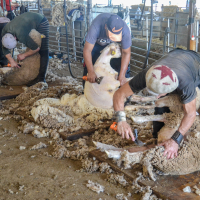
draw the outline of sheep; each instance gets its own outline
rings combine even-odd
[[[118,74],[110,65],[110,58],[117,58],[121,56],[120,46],[116,43],[112,43],[106,47],[102,50],[101,54],[94,65],[94,70],[98,77],[103,76],[103,78],[100,84],[95,83],[91,83],[86,80],[85,86],[84,95],[76,96],[78,95],[72,94],[73,95],[67,94],[63,95],[61,99],[47,98],[41,99],[35,102],[32,109],[31,113],[35,121],[41,123],[45,126],[64,126],[69,127],[76,126],[80,128],[80,126],[85,126],[87,122],[91,122],[98,121],[102,119],[108,119],[112,118],[113,114],[113,95],[120,85],[120,82],[117,80]],[[81,125],[78,121],[80,118],[86,121]]]
[[[150,176],[151,179],[155,181],[156,180],[156,176],[154,172],[158,173],[160,175],[183,175],[191,173],[200,170],[200,156],[199,152],[200,146],[200,138],[199,125],[200,119],[198,114],[193,125],[189,130],[191,135],[186,137],[178,152],[178,156],[175,158],[170,160],[163,156],[164,151],[164,147],[160,146],[153,145],[141,147],[135,147],[127,149],[118,149],[116,150],[112,148],[108,149],[105,144],[100,146],[97,142],[97,148],[101,147],[102,150],[105,150],[109,158],[112,158],[116,160],[118,166],[122,167],[122,165],[125,169],[130,168],[137,163],[143,164],[143,172],[144,176]],[[130,101],[141,102],[155,101],[155,105],[145,106],[127,106],[126,110],[133,110],[143,108],[150,108],[168,106],[171,112],[172,113],[164,113],[163,115],[143,116],[133,116],[132,119],[135,122],[141,123],[147,121],[162,121],[165,123],[163,128],[159,131],[158,136],[158,143],[165,141],[171,138],[171,137],[178,128],[184,115],[182,105],[178,96],[179,95],[171,94],[163,98],[156,100],[156,97],[141,97],[133,95]],[[199,88],[196,88],[197,93],[196,108],[198,110],[200,106],[200,92]]]
[[[158,143],[161,143],[171,138],[172,134],[173,135],[180,125],[182,119],[184,115],[182,104],[178,95],[174,94],[171,94],[167,96],[156,100],[154,105],[148,106],[139,106],[138,108],[148,109],[151,108],[157,107],[161,107],[168,106],[171,112],[169,113],[164,113],[163,115],[143,116],[132,116],[131,118],[134,122],[138,123],[141,123],[147,121],[161,121],[165,123],[164,127],[159,131],[158,136]],[[131,102],[132,101],[140,102],[140,98],[142,102],[153,101],[157,98],[155,97],[143,97],[139,98],[137,95],[135,98],[133,94]],[[196,89],[197,93],[196,106],[197,111],[198,110],[200,106],[200,91],[198,87]],[[200,121],[199,116],[197,116],[195,121],[193,125],[190,129],[189,131],[193,131],[196,128]],[[137,109],[137,106],[127,106],[126,108],[125,106],[125,110]]]
[[[38,75],[40,67],[40,55],[38,52],[33,55],[26,58],[20,63],[21,67],[19,68],[2,68],[2,70],[0,70],[0,74],[4,74],[3,76],[2,83],[6,84],[7,85],[25,85],[29,82],[35,79]],[[34,29],[33,28],[29,34],[32,39],[37,43],[39,47],[41,46],[42,38],[46,36],[40,34],[39,32]],[[30,50],[28,47],[26,50],[26,52]]]
[[[110,60],[113,58],[117,58],[121,56],[120,45],[116,43],[112,43],[106,47],[102,50],[101,54],[97,60],[94,65],[94,72],[96,73],[97,77],[99,77],[103,76],[103,78],[100,84],[87,82],[85,84],[84,94],[88,101],[94,106],[106,109],[109,109],[113,107],[113,95],[120,85],[120,82],[117,80],[118,74],[110,65]]]

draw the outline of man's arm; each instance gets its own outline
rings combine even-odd
[[[94,71],[94,69],[92,61],[92,51],[94,47],[94,44],[90,44],[90,43],[86,41],[85,46],[84,44],[83,55],[84,59],[87,69],[88,73],[87,78],[88,81],[92,83],[95,83],[95,78],[97,77]]]
[[[195,120],[196,116],[196,97],[194,100],[189,103],[185,104],[183,104],[184,114],[184,116],[178,129],[179,132],[184,136],[186,133],[190,128],[193,124]],[[173,156],[177,156],[178,146],[178,144],[172,139],[170,139],[160,144],[161,145],[165,147],[165,150],[164,155],[168,155],[167,156],[168,159],[173,158],[175,157]]]
[[[36,50],[31,50],[31,49],[28,51],[22,54],[18,54],[17,58],[18,58],[19,61],[26,59],[25,58],[30,56],[36,53],[40,50],[39,46]]]
[[[121,68],[120,73],[118,79],[120,82],[120,84],[121,86],[125,84],[126,82],[125,73],[126,75],[127,68],[129,64],[131,56],[131,47],[130,47],[126,49],[122,49],[122,53],[121,64]]]
[[[113,102],[115,112],[116,111],[124,111],[124,99],[134,94],[129,85],[129,82],[126,83],[116,91],[113,97]],[[117,130],[120,136],[121,134],[122,138],[126,137],[128,140],[130,136],[133,141],[135,140],[133,133],[130,126],[129,125],[126,121],[119,121],[117,125]]]
[[[20,68],[20,67],[16,61],[12,58],[11,54],[6,54],[5,56],[8,60],[11,65],[11,67],[15,67]]]

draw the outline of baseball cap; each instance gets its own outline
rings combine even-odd
[[[155,93],[160,94],[169,93],[173,91],[178,87],[179,83],[176,73],[166,65],[154,65],[147,71],[146,76],[146,85],[148,89],[149,90]]]
[[[8,49],[12,49],[16,47],[17,43],[16,38],[12,35],[13,34],[7,33],[2,37],[2,43],[4,47]]]
[[[124,22],[123,22],[122,18],[117,15],[113,15],[115,14],[111,15],[108,19],[106,25],[107,23],[108,36],[110,39],[111,40],[116,42],[120,42],[122,39],[122,30],[124,26]]]

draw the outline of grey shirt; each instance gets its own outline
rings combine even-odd
[[[200,83],[200,56],[196,52],[179,49],[176,49],[170,52],[170,53],[154,63],[152,64],[155,65],[165,65],[172,69],[176,74],[178,78],[179,82],[179,86],[178,87],[173,93],[175,93],[179,95],[183,104],[186,104],[190,102],[196,98],[196,88]],[[130,80],[129,84],[131,88],[134,93],[139,91],[145,88],[146,86],[146,82],[145,77],[147,72],[149,68],[147,68],[141,72],[134,77],[134,78]]]
[[[108,13],[103,13],[99,15],[93,20],[86,37],[86,41],[91,44],[95,44],[96,42],[102,46],[104,46],[112,42],[107,36],[106,34],[105,25],[108,19],[112,14]],[[122,42],[121,40],[122,49],[126,49],[130,47],[132,43],[131,38],[130,31],[126,23],[123,21],[124,22],[124,26],[122,30]]]

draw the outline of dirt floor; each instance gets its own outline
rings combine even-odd
[[[29,134],[26,135],[18,132],[16,120],[8,120],[4,121],[0,120],[0,147],[1,153],[0,157],[1,161],[0,170],[0,199],[3,200],[26,199],[31,200],[64,199],[68,200],[73,199],[81,200],[90,199],[116,199],[115,197],[117,193],[122,193],[126,195],[129,191],[128,190],[110,183],[105,180],[107,176],[98,172],[95,173],[75,172],[81,168],[81,162],[68,159],[58,160],[52,157],[46,156],[43,154],[47,151],[50,155],[52,151],[51,146],[44,149],[36,150],[29,150],[32,146],[41,142],[45,143],[47,145],[51,139],[45,138],[35,138]],[[88,180],[99,183],[105,187],[105,192],[98,194],[90,190],[86,186]],[[24,150],[20,150],[20,146],[26,147]],[[130,199],[138,199],[137,196]]]
[[[107,174],[98,172],[93,173],[77,172],[81,167],[81,162],[73,160],[67,158],[63,159],[57,159],[51,156],[53,149],[51,144],[52,138],[36,138],[31,134],[22,134],[18,129],[19,123],[13,119],[5,119],[6,116],[0,114],[0,157],[1,161],[0,168],[0,200],[43,200],[41,199],[48,200],[61,199],[69,200],[74,199],[78,200],[95,199],[100,200],[116,199],[116,194],[123,194],[127,196],[131,189],[123,188],[122,186],[113,184],[106,181],[107,177]],[[86,187],[88,180],[98,183],[105,187],[105,192],[98,194]],[[63,68],[59,70],[52,69],[52,72],[60,76],[66,76],[70,74],[68,68]],[[43,149],[35,150],[30,150],[31,146],[38,144],[40,141],[49,146]],[[72,71],[78,75],[83,74],[79,64],[79,68],[73,66]],[[134,194],[127,199],[140,199],[141,195]],[[5,104],[11,104],[13,100],[8,100]]]

